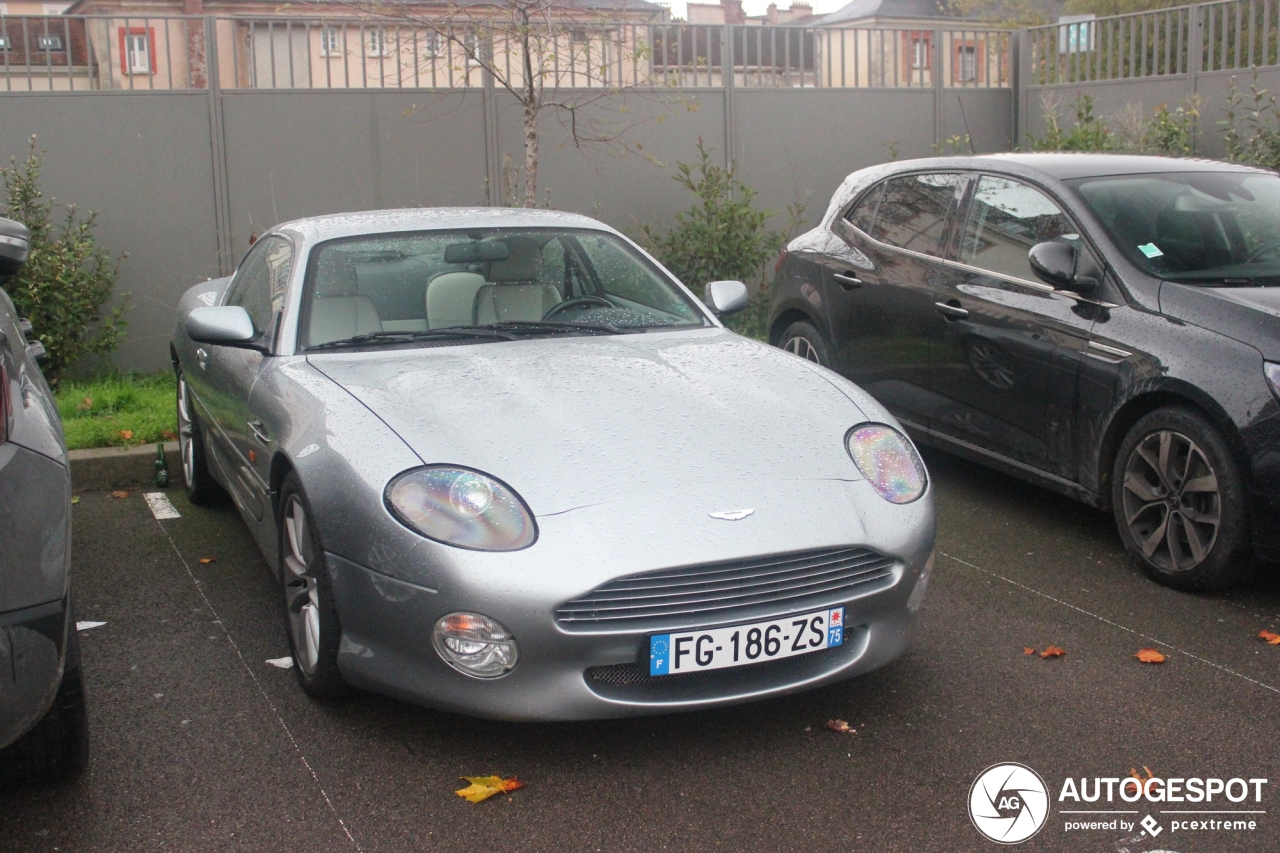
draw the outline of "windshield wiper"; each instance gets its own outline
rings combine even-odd
[[[528,333],[591,332],[603,334],[626,334],[629,330],[605,323],[570,323],[541,320],[539,321],[501,321],[477,327],[454,327],[458,328],[479,328],[516,333]]]
[[[481,338],[504,340],[515,340],[516,336],[500,329],[478,326],[461,326],[417,331],[386,331],[366,333],[343,339],[325,342],[308,347],[306,351],[311,351],[350,346],[376,345],[386,343],[409,343],[427,340]]]

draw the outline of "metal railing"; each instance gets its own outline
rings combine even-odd
[[[496,85],[522,86],[528,67],[546,88],[613,88],[631,86],[678,88],[1006,88],[1012,85],[1010,30],[845,28],[688,24],[680,22],[601,22],[557,24],[533,37],[528,64],[524,37],[480,21],[440,25],[389,18],[272,16],[216,17],[106,15],[102,16],[0,16],[0,92],[100,89],[122,91],[205,89],[214,71],[221,89],[458,89],[484,86],[486,63],[495,70]]]
[[[1037,27],[1027,30],[1030,44],[1030,85],[1041,85],[1170,76],[1219,71],[1229,71],[1280,64],[1280,0],[1229,0],[1200,4]]]

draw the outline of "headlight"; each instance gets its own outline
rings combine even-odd
[[[1264,372],[1273,393],[1280,399],[1280,363],[1264,362]]]
[[[450,466],[431,466],[402,473],[389,483],[385,492],[387,504],[399,521],[428,538],[457,547],[486,551],[508,551],[526,548],[537,539],[537,529],[531,513],[514,490],[497,480],[475,471]]]
[[[507,630],[494,620],[479,614],[460,612],[447,615],[436,623],[433,639],[436,650],[447,663],[465,674],[481,678],[493,678],[503,675],[516,665],[518,654],[516,643]]]
[[[859,471],[885,500],[897,504],[911,503],[922,495],[928,482],[924,466],[913,446],[900,432],[886,425],[870,424],[852,429],[846,439],[847,449]]]

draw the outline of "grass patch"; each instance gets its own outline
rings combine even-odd
[[[68,449],[79,449],[137,445],[173,440],[177,431],[175,410],[176,380],[172,371],[154,374],[119,374],[84,380],[62,379],[56,391],[57,404],[63,424]]]

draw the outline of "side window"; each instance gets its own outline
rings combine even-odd
[[[1025,184],[1003,177],[983,176],[980,181],[971,206],[961,248],[961,262],[1002,275],[1035,282],[1039,281],[1031,269],[1028,258],[1029,250],[1038,243],[1063,238],[1076,240],[1075,229],[1058,205],[1038,190]]]
[[[888,180],[871,232],[872,237],[889,245],[934,255],[940,254],[941,240],[945,234],[949,215],[959,204],[968,179],[960,174],[927,174],[905,176]]]
[[[845,218],[852,224],[866,234],[871,234],[876,211],[884,192],[886,184],[882,182],[864,195],[848,213]]]
[[[292,247],[286,239],[273,236],[260,241],[242,264],[226,304],[243,307],[249,314],[257,331],[262,333],[270,330],[276,315],[283,307],[283,301],[292,264]]]

